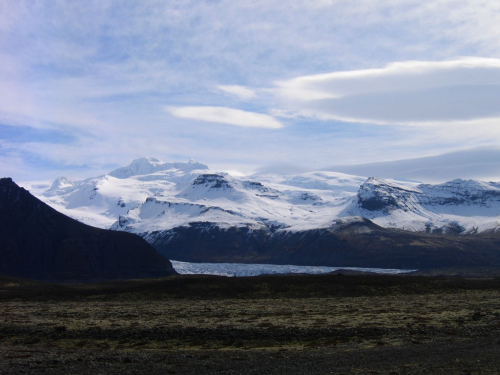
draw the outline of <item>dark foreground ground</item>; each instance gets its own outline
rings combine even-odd
[[[444,278],[413,276],[324,275],[320,276],[268,276],[249,278],[186,277],[79,285],[58,285],[4,278],[0,280],[0,374],[313,374],[500,374],[500,279]]]

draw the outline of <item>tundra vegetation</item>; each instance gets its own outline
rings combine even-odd
[[[500,372],[500,279],[417,276],[360,275],[341,272],[328,275],[298,275],[233,278],[209,276],[173,276],[160,279],[121,281],[87,284],[57,284],[9,278],[0,278],[0,374],[85,374],[89,373],[132,374],[268,373],[305,374],[331,373],[340,374],[495,374]]]

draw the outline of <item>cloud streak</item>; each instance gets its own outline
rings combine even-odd
[[[455,60],[439,62],[413,61],[392,63],[383,68],[342,72],[300,77],[285,81],[277,82],[276,92],[290,108],[294,108],[304,115],[334,120],[383,124],[425,124],[459,122],[500,117],[500,108],[497,101],[500,96],[500,59],[464,58]]]
[[[441,0],[429,3],[416,0],[394,0],[383,2],[368,0],[213,1],[207,0],[163,1],[154,0],[62,1],[2,0],[0,6],[0,124],[20,129],[0,132],[0,166],[8,165],[8,159],[33,178],[50,175],[59,167],[65,171],[75,165],[109,170],[134,158],[152,154],[164,160],[181,161],[193,157],[210,165],[252,168],[267,162],[330,165],[337,159],[357,163],[436,154],[464,148],[500,145],[497,109],[491,104],[498,96],[497,64],[500,16],[500,3],[489,0]],[[70,134],[72,139],[54,145],[51,139],[54,134]],[[456,56],[481,56],[493,58],[461,61]],[[396,125],[439,123],[433,127]],[[165,112],[165,105],[176,110]]]
[[[271,116],[263,114],[224,107],[200,106],[188,106],[184,107],[167,107],[166,110],[176,117],[230,125],[242,127],[259,128],[278,129],[283,127],[283,124]]]
[[[219,89],[230,94],[235,95],[241,99],[244,100],[249,100],[257,97],[257,95],[254,90],[241,86],[237,85],[219,85],[218,88]]]

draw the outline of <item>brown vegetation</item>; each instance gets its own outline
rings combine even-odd
[[[82,374],[96,371],[100,373],[250,373],[441,374],[494,374],[500,371],[500,279],[429,278],[412,276],[393,276],[298,275],[246,278],[228,278],[199,276],[75,285],[60,285],[5,278],[0,279],[0,374],[31,373]]]

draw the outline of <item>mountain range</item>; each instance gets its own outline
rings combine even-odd
[[[105,175],[75,182],[59,176],[52,184],[30,183],[24,185],[42,200],[57,210],[89,225],[138,234],[165,256],[179,261],[264,263],[364,267],[413,268],[497,264],[497,238],[500,231],[500,183],[456,179],[439,185],[352,175],[329,171],[319,171],[286,175],[264,173],[248,177],[238,177],[212,171],[204,164],[191,160],[186,163],[165,163],[154,157],[136,159],[128,166],[116,169]]]

